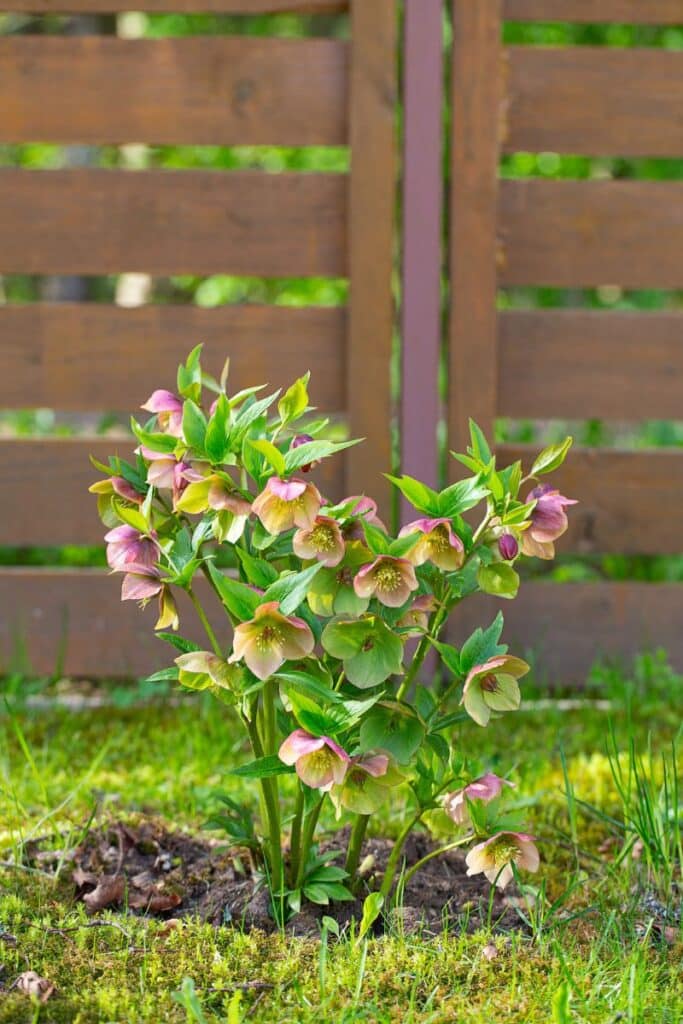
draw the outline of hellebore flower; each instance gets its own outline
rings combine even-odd
[[[363,567],[355,577],[354,588],[357,595],[362,598],[376,598],[387,607],[400,607],[408,600],[410,593],[419,587],[412,564],[407,559],[381,555],[370,564]]]
[[[296,436],[291,443],[290,449],[292,450],[302,446],[302,445],[313,442],[314,438],[308,434],[302,434]],[[299,467],[302,473],[307,473],[319,465],[320,460],[314,460]]]
[[[461,701],[467,713],[481,726],[487,725],[493,712],[499,712],[515,710],[519,707],[521,698],[517,680],[529,671],[529,664],[518,658],[506,655],[491,658],[483,664],[474,666],[470,671],[465,682]]]
[[[125,567],[126,574],[123,579],[121,595],[121,600],[137,600],[143,602],[143,605],[152,597],[160,593],[163,589],[159,570],[154,567],[133,563],[127,563]]]
[[[344,499],[342,504],[347,505],[355,502],[351,514],[355,517],[343,527],[343,535],[347,540],[364,541],[365,537],[362,525],[362,520],[386,532],[385,524],[377,515],[378,508],[374,500],[364,495],[356,495]]]
[[[297,530],[292,539],[293,552],[301,559],[316,559],[325,566],[331,568],[336,567],[343,559],[345,552],[345,546],[339,525],[334,519],[324,516],[317,516],[311,528]]]
[[[491,773],[487,773],[459,790],[445,795],[443,805],[445,813],[458,825],[466,825],[470,823],[470,816],[467,801],[480,801],[484,803],[488,803],[499,797],[504,785],[514,788],[514,784]]]
[[[365,815],[375,813],[388,797],[390,789],[403,781],[403,777],[393,765],[388,755],[380,753],[362,755],[351,759],[342,783],[333,787],[330,796],[339,816],[342,809]]]
[[[182,477],[189,481],[175,504],[175,510],[195,514],[203,513],[210,508],[217,511],[228,511],[237,516],[248,516],[251,510],[251,504],[237,489],[227,475],[213,474],[206,476],[186,470]]]
[[[417,597],[412,604],[402,615],[396,624],[400,627],[408,627],[424,631],[428,630],[429,618],[429,614],[436,608],[436,602],[434,596],[426,593]]]
[[[243,659],[250,670],[261,680],[268,679],[287,660],[298,660],[311,654],[315,644],[314,637],[307,623],[300,618],[284,616],[279,610],[279,602],[269,602],[257,607],[254,619],[236,626],[233,643],[233,652],[228,660],[232,663]]]
[[[182,437],[183,403],[177,396],[166,390],[161,389],[155,391],[141,408],[145,410],[156,414],[158,425],[161,431],[176,437]]]
[[[536,505],[530,516],[530,525],[522,535],[522,550],[524,554],[551,560],[554,556],[554,541],[564,534],[568,527],[568,520],[564,508],[578,503],[563,496],[549,484],[542,484],[533,489],[527,497],[527,502],[536,501]]]
[[[341,563],[333,568],[322,568],[313,579],[307,598],[309,606],[316,616],[329,617],[336,615],[358,615],[366,611],[370,599],[362,599],[356,594],[353,584],[357,570],[367,563],[370,553],[365,546],[357,542],[347,542],[344,558]]]
[[[429,560],[439,568],[445,571],[457,570],[462,566],[465,556],[463,543],[453,530],[450,521],[446,518],[422,518],[407,525],[400,530],[399,538],[415,533],[422,533],[421,537],[405,556],[414,565],[418,566]]]
[[[128,571],[128,564],[132,563],[150,568],[154,566],[158,559],[159,549],[156,540],[143,534],[132,526],[123,524],[107,532],[104,538],[106,545],[106,555],[107,563],[113,571]]]
[[[519,552],[519,545],[517,540],[513,534],[506,532],[501,535],[498,540],[498,548],[501,558],[505,561],[513,561],[517,556]]]
[[[483,872],[489,881],[501,889],[505,888],[513,878],[512,864],[531,872],[537,871],[540,863],[540,856],[533,836],[526,833],[502,832],[475,846],[466,856],[467,875],[472,876]]]
[[[179,626],[179,615],[175,599],[169,587],[163,586],[159,594],[159,615],[154,628],[158,630],[171,628],[176,632]]]
[[[269,534],[279,534],[296,526],[301,529],[311,529],[320,510],[322,499],[320,493],[313,484],[298,480],[283,480],[277,477],[270,477],[265,488],[252,504],[252,510],[256,514]]]
[[[89,492],[101,495],[116,495],[131,503],[140,504],[144,499],[144,495],[139,493],[130,482],[119,476],[114,476],[110,478],[98,481],[89,487]]]
[[[282,744],[277,755],[285,764],[295,766],[296,772],[301,781],[311,788],[327,792],[335,785],[343,782],[350,759],[348,754],[332,739],[326,736],[315,737],[302,729],[296,729]]]

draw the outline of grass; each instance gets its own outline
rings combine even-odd
[[[395,923],[385,938],[359,941],[350,931],[320,942],[217,929],[191,919],[170,931],[164,922],[104,911],[95,926],[73,900],[68,868],[60,882],[17,868],[0,873],[0,982],[8,987],[20,972],[31,968],[57,985],[57,993],[42,1007],[15,991],[0,995],[0,1024],[122,1022],[318,1022],[436,1022],[546,1024],[619,1021],[675,1024],[683,1019],[682,940],[676,929],[663,938],[639,899],[646,890],[666,904],[675,900],[673,885],[680,878],[679,765],[671,748],[678,733],[683,682],[660,656],[643,656],[628,673],[603,668],[592,674],[583,707],[534,709],[532,690],[526,710],[475,733],[470,728],[454,736],[454,743],[479,743],[482,760],[496,771],[513,773],[529,824],[542,841],[544,864],[520,908],[530,927],[506,938],[488,932],[423,938],[403,933]],[[30,708],[23,699],[28,690],[19,680],[7,680],[0,724],[0,861],[11,861],[31,837],[47,835],[58,849],[73,846],[89,822],[154,815],[173,825],[194,831],[214,808],[213,790],[224,787],[239,799],[250,799],[248,784],[226,772],[243,753],[226,709],[201,698],[173,703],[159,693],[142,706],[131,703],[146,690],[111,690],[113,705],[79,712],[58,707]],[[401,825],[400,808],[392,805],[378,828],[393,835]],[[611,711],[590,701],[597,695],[610,701]]]

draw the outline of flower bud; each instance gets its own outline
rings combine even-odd
[[[295,449],[303,445],[314,441],[314,439],[311,435],[305,434],[295,436],[291,443],[291,449]],[[305,464],[300,467],[300,470],[305,473],[309,472],[319,464],[319,460]]]
[[[503,533],[498,540],[498,546],[501,557],[506,561],[511,561],[515,559],[519,552],[519,546],[515,537],[510,533]]]

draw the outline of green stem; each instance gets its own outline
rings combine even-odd
[[[302,840],[300,857],[296,882],[296,889],[302,885],[307,862],[313,838],[323,804],[325,799],[324,793],[316,806],[311,810],[305,820]]]
[[[469,835],[430,852],[413,865],[406,873],[404,877],[404,881],[406,885],[419,869],[432,859],[442,854],[466,844],[472,840],[473,836]]]
[[[428,633],[423,636],[420,641],[411,665],[402,682],[397,692],[396,698],[399,702],[404,698],[422,666],[430,646],[430,638],[437,639],[450,609],[445,603],[436,612]]]
[[[392,850],[388,860],[380,891],[386,902],[386,900],[390,892],[403,850],[405,843],[416,824],[420,821],[425,809],[420,809],[404,827],[397,839]]]
[[[283,877],[282,855],[280,843],[280,820],[277,790],[272,784],[274,780],[270,778],[261,778],[260,782],[263,799],[265,806],[268,830],[268,842],[271,879],[271,889],[274,896],[282,891]],[[260,758],[264,756],[264,750],[258,730],[255,715],[251,720],[245,719],[245,723],[249,734],[255,757]]]
[[[360,859],[361,851],[369,821],[369,815],[358,814],[352,829],[348,847],[345,868],[349,875],[351,891],[353,891],[357,882],[356,875]]]
[[[282,888],[283,878],[279,792],[277,777],[273,776],[263,780],[267,785],[269,793],[266,802],[268,809],[269,829],[272,863],[272,884],[273,892],[280,892]],[[275,705],[277,686],[274,680],[270,679],[265,682],[263,694],[264,752],[266,756],[277,754],[276,718]]]
[[[303,819],[305,804],[305,792],[302,784],[299,780],[297,783],[297,792],[295,810],[291,833],[290,846],[290,879],[292,887],[295,888],[299,868],[301,845]]]
[[[187,591],[189,597],[195,609],[209,639],[214,652],[218,657],[223,658],[223,652],[201,604],[194,592],[191,586],[188,586]]]

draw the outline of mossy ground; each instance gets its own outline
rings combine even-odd
[[[327,943],[214,927],[190,919],[171,929],[164,921],[102,911],[95,926],[75,900],[67,869],[61,883],[17,868],[0,869],[0,1020],[1,1024],[127,1022],[330,1022],[439,1022],[535,1024],[614,1021],[677,1024],[683,1019],[683,946],[679,930],[662,937],[639,902],[634,861],[619,867],[601,849],[609,827],[568,804],[560,755],[563,748],[574,796],[614,813],[618,806],[604,749],[609,716],[625,748],[630,735],[644,751],[648,732],[663,750],[679,729],[682,685],[660,660],[642,659],[633,674],[604,673],[596,679],[602,696],[612,700],[612,711],[587,705],[564,711],[545,707],[506,717],[487,730],[464,729],[453,742],[482,744],[477,751],[493,770],[513,771],[526,819],[542,840],[543,872],[549,902],[572,889],[564,904],[513,935],[446,934],[430,937],[404,933],[397,918],[383,938],[357,943],[350,933]],[[214,805],[212,791],[221,786],[242,800],[250,798],[249,784],[226,773],[242,754],[240,736],[222,707],[201,698],[174,705],[162,697],[143,707],[126,705],[132,691],[121,691],[114,705],[85,711],[26,708],[20,688],[7,684],[8,701],[0,720],[0,860],[12,860],[21,844],[40,835],[59,849],[73,845],[94,812],[96,821],[160,815],[169,826],[196,832]],[[42,1007],[8,987],[29,967],[56,984],[57,991]],[[393,805],[376,828],[393,835],[401,825],[401,807]],[[481,952],[493,942],[498,953],[490,960]]]

